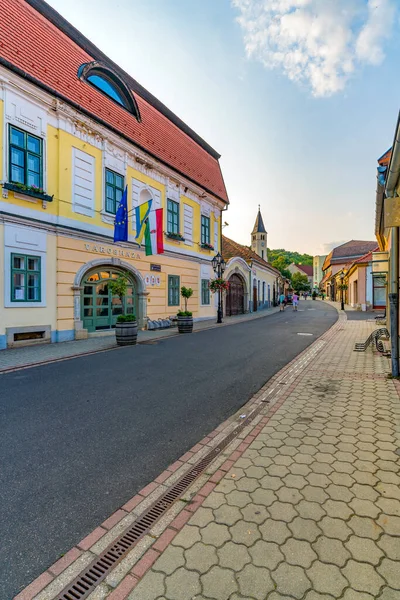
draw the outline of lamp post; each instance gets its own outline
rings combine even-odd
[[[344,310],[344,289],[343,291],[344,279],[345,275],[344,272],[341,272],[340,276],[341,284],[341,310]]]
[[[213,257],[212,261],[212,266],[215,274],[218,279],[222,279],[222,277],[226,267],[226,263],[219,252]],[[222,295],[221,288],[219,288],[218,293],[218,303],[217,320],[217,324],[222,324]]]

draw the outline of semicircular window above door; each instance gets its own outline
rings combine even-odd
[[[86,275],[82,283],[81,311],[82,315],[83,327],[90,332],[113,329],[120,314],[136,314],[136,291],[134,281],[125,273],[123,273],[129,280],[130,285],[128,286],[127,293],[124,299],[124,305],[122,305],[119,297],[112,294],[109,285],[110,279],[115,279],[122,274],[120,271],[112,270],[105,268],[100,268],[91,271]]]

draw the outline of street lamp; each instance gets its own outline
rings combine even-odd
[[[212,266],[217,278],[221,280],[226,267],[226,263],[219,252],[213,257],[212,261]],[[217,320],[217,324],[222,324],[222,294],[220,286],[218,292],[218,303]]]
[[[341,310],[344,310],[344,288],[343,290],[344,282],[343,284],[345,275],[344,272],[341,272],[340,276],[341,284]]]

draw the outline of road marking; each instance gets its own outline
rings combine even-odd
[[[297,333],[297,335],[306,336],[311,336],[314,334],[310,333]]]

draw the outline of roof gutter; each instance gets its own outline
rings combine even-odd
[[[392,376],[399,377],[399,227],[395,226],[391,228],[391,238],[389,262],[389,294],[390,326],[391,350],[391,358]],[[396,188],[400,174],[400,113],[399,113],[389,166],[385,189],[387,198],[394,198],[397,193]]]
[[[386,197],[392,198],[396,195],[396,188],[400,175],[400,111],[399,113],[394,140],[392,148],[392,152],[391,159],[389,164],[388,173],[385,189]]]
[[[53,96],[61,100],[75,109],[101,125],[111,131],[115,134],[141,150],[159,162],[180,175],[197,186],[203,189],[211,195],[222,201],[225,205],[229,205],[229,200],[222,197],[216,193],[183,172],[179,170],[144,147],[105,121],[89,111],[80,105],[52,88],[0,56],[0,65],[6,68]]]
[[[385,245],[384,236],[383,206],[384,200],[384,187],[379,183],[378,176],[377,178],[376,198],[375,219],[375,234],[379,244],[380,250],[384,250]]]

